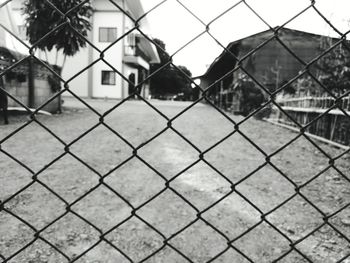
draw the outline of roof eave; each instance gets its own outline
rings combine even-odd
[[[161,62],[160,59],[160,58],[155,45],[149,41],[146,37],[142,36],[141,35],[139,39],[140,43],[140,48],[148,55],[150,59],[148,62],[152,64],[157,64]]]

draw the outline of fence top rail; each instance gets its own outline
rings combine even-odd
[[[345,150],[349,150],[350,148],[350,146],[344,145],[333,141],[322,137],[308,132],[304,133],[311,137],[320,141],[331,145]],[[295,127],[291,126],[291,124],[287,122],[284,122],[279,119],[271,118],[267,118],[263,120],[266,121],[272,124],[297,132],[299,132],[299,129]]]
[[[300,97],[284,98],[279,98],[275,101],[278,102],[292,102],[297,101],[314,100],[323,100],[327,99],[334,100],[334,98],[332,97],[327,96],[319,97],[320,96],[316,97],[309,96],[305,97]],[[343,98],[343,100],[348,99],[350,99],[350,96],[348,97]]]
[[[281,106],[282,109],[288,111],[302,112],[309,113],[318,113],[322,114],[326,112],[329,109],[325,108],[326,109],[320,108],[315,108],[297,107],[285,106]],[[344,112],[338,109],[332,109],[332,110],[328,112],[328,114],[337,115],[345,115]],[[350,111],[344,111],[349,115],[350,115]],[[274,107],[275,109],[279,109],[275,106]]]

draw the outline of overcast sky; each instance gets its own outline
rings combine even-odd
[[[238,3],[238,5],[213,22],[210,26],[210,32],[225,46],[230,42],[261,31],[267,30],[268,26],[263,23],[245,4],[237,0],[182,0],[180,1],[206,24],[213,20],[219,15]],[[182,7],[180,3],[176,0],[167,0],[166,2],[150,13],[147,17],[151,30],[151,35],[161,39],[165,42],[167,51],[171,54],[175,52],[185,44],[205,30],[205,26]],[[198,39],[177,54],[174,58],[175,64],[179,64],[187,66],[192,72],[194,76],[203,74],[208,66],[223,50],[208,34],[204,34]],[[310,6],[310,0],[247,0],[246,2],[272,27],[281,25],[304,9]],[[341,32],[345,32],[350,29],[348,20],[350,20],[350,0],[317,0],[315,5]],[[316,12],[311,8],[288,24],[287,23],[286,27],[319,34],[329,35],[334,37],[338,36],[324,21]],[[146,12],[162,1],[160,0],[141,0]]]

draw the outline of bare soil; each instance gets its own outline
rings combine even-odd
[[[0,199],[5,207],[0,213],[0,262],[25,263],[56,263],[73,261],[81,263],[147,262],[269,262],[337,262],[350,253],[350,209],[346,207],[350,202],[350,153],[343,155],[330,168],[328,156],[334,158],[344,151],[313,140],[320,150],[302,136],[266,162],[266,157],[297,137],[297,133],[251,118],[239,126],[239,130],[213,148],[215,144],[235,130],[234,125],[224,116],[208,105],[196,105],[174,120],[169,128],[154,140],[148,141],[167,127],[167,120],[143,102],[133,101],[123,104],[104,118],[104,124],[99,124],[99,116],[89,110],[82,104],[66,98],[64,114],[51,116],[37,116],[39,121],[46,129],[34,121],[1,143],[0,160]],[[154,106],[170,119],[191,104],[182,102],[150,101]],[[8,126],[0,126],[0,142],[23,125],[29,119],[12,117]],[[116,105],[118,101],[87,101],[101,114]],[[243,117],[228,115],[233,121],[239,122]],[[135,153],[128,143],[136,147],[142,145]],[[290,243],[301,241],[292,248]],[[50,132],[59,137],[61,141],[54,137]],[[289,251],[289,255],[279,258]],[[332,216],[324,221],[326,215]]]

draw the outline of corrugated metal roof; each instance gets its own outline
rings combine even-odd
[[[214,60],[207,70],[201,77],[201,78],[205,78],[215,67],[224,57],[229,56],[233,58],[227,51],[228,50],[231,50],[234,46],[238,45],[244,40],[251,38],[257,38],[259,37],[263,39],[264,38],[268,39],[267,38],[271,37],[276,33],[270,29],[239,39],[234,41],[228,44],[225,50]],[[294,35],[299,36],[303,38],[308,37],[316,37],[318,38],[323,37],[327,37],[329,36],[320,35],[312,33],[297,30],[283,27],[276,26],[273,29],[278,31],[279,34],[287,33],[291,33]],[[337,38],[332,38],[330,36],[329,38],[337,40]]]

